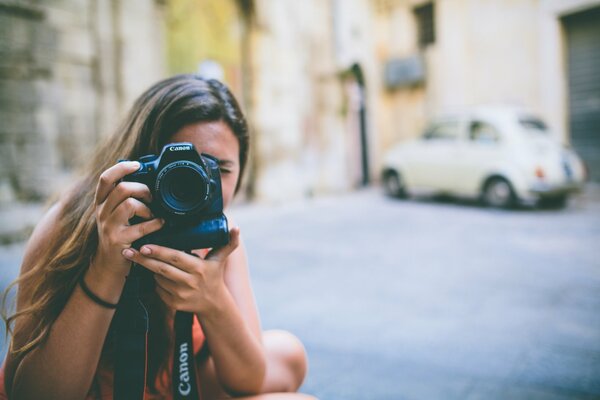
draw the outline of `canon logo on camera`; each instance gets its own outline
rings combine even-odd
[[[192,149],[191,146],[187,145],[188,146],[173,146],[169,148],[169,151],[179,151],[190,150]]]

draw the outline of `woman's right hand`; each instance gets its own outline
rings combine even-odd
[[[136,182],[120,182],[126,175],[136,172],[141,165],[136,161],[119,163],[104,171],[100,176],[97,187],[95,197],[96,208],[95,213],[99,239],[98,247],[93,264],[107,268],[111,271],[123,276],[128,274],[131,262],[122,256],[122,250],[130,248],[133,242],[152,232],[159,230],[163,225],[164,221],[153,216],[147,205],[152,199],[151,192],[146,185]],[[142,217],[145,221],[131,226],[128,221],[135,216]]]

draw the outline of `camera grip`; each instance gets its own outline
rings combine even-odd
[[[166,225],[158,231],[149,234],[139,239],[132,244],[132,247],[138,250],[145,244],[154,244],[178,250],[187,251],[198,249],[215,248],[221,247],[229,243],[229,232],[227,218],[222,214],[214,218],[203,220],[194,225],[182,226]]]

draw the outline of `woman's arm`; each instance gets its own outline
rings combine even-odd
[[[100,306],[90,300],[78,286],[67,302],[65,307],[53,325],[47,340],[26,355],[17,366],[10,354],[7,360],[6,369],[6,385],[10,398],[21,399],[83,399],[89,391],[98,363],[103,345],[114,311]],[[102,273],[103,266],[93,264],[85,277],[91,290],[104,300],[116,303],[124,284],[124,276]],[[20,337],[15,337],[14,341],[22,341]],[[29,293],[23,293],[24,297]]]
[[[266,356],[262,341],[262,331],[253,292],[251,287],[246,254],[241,236],[238,247],[227,257],[225,267],[224,276],[227,292],[227,304],[221,305],[224,310],[213,317],[198,315],[209,345],[211,360],[221,386],[230,392],[239,393],[229,382],[244,379],[244,371],[249,375],[245,378],[252,389],[242,393],[260,393],[266,372]],[[254,358],[261,363],[256,367],[249,366],[246,370],[240,368],[235,359],[235,353],[250,348],[261,353]],[[233,308],[231,312],[224,311],[229,307]],[[263,373],[262,378],[257,377],[261,371]],[[232,346],[236,341],[239,346]],[[260,383],[258,387],[252,385]],[[246,341],[251,342],[250,346]]]
[[[157,291],[161,298],[174,309],[196,313],[201,323],[210,349],[211,357],[221,384],[228,392],[250,394],[259,392],[263,383],[266,367],[266,359],[261,340],[260,327],[252,293],[249,285],[247,269],[246,264],[239,264],[239,257],[244,257],[243,249],[239,247],[239,228],[233,228],[230,233],[230,243],[222,248],[212,251],[203,259],[176,250],[154,245],[146,245],[138,252],[134,251],[131,259],[154,272],[157,285]],[[231,291],[230,284],[236,289]]]
[[[227,260],[224,277],[226,285],[234,300],[239,310],[254,336],[262,341],[262,330],[258,311],[251,283],[247,258],[246,251],[242,236],[240,236],[239,246],[231,253]]]
[[[5,381],[8,395],[16,399],[83,399],[89,391],[98,363],[103,345],[114,311],[96,304],[77,286],[52,326],[47,339],[20,359],[9,353],[7,360]],[[135,226],[128,226],[128,219],[135,215],[150,218],[149,210],[140,202],[132,197],[145,198],[150,194],[145,185],[130,183],[118,183],[121,178],[139,167],[132,163],[121,163],[109,169],[102,174],[96,193],[96,216],[99,238],[98,250],[84,278],[91,291],[106,302],[117,303],[124,285],[130,262],[121,256],[121,251],[143,235],[161,228],[162,223],[157,220],[151,220]],[[61,206],[55,206],[39,224],[28,244],[21,274],[28,272],[35,263],[48,242],[54,239],[55,229],[62,215]],[[14,343],[17,348],[24,345],[35,321],[19,321],[15,327]],[[17,311],[31,304],[32,287],[19,287],[17,303]]]

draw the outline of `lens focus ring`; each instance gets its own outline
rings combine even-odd
[[[210,196],[210,180],[205,170],[198,164],[185,160],[171,163],[161,169],[157,177],[155,191],[156,195],[166,211],[173,214],[180,215],[190,215],[203,208],[206,204]]]

